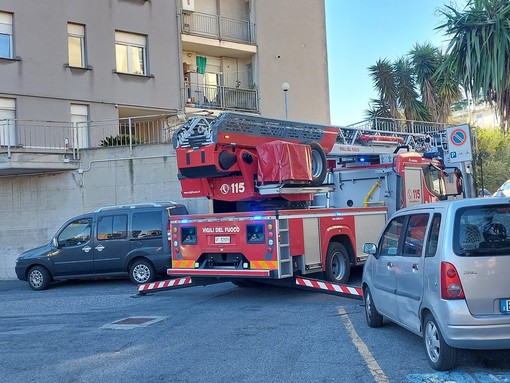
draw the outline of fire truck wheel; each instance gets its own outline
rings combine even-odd
[[[154,281],[155,277],[155,271],[153,265],[149,262],[140,258],[139,260],[135,260],[132,264],[130,268],[130,277],[131,281],[135,284],[150,283]]]
[[[326,279],[332,282],[339,283],[347,283],[349,279],[350,275],[350,264],[349,255],[345,247],[341,244],[336,242],[329,243],[326,259]]]
[[[27,278],[30,287],[34,290],[39,291],[47,289],[49,287],[51,280],[51,276],[49,272],[45,267],[41,266],[35,266],[30,269]]]
[[[365,314],[367,323],[369,327],[376,328],[383,326],[383,317],[377,310],[372,298],[370,290],[367,285],[363,293],[363,297],[365,306]]]
[[[312,159],[312,170],[311,168],[312,177],[311,186],[321,186],[325,179],[327,172],[327,163],[326,156],[323,149],[321,145],[316,142],[306,142],[306,144],[310,146],[311,150]]]

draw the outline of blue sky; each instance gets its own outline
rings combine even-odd
[[[368,73],[368,67],[375,64],[378,59],[386,58],[393,61],[407,54],[417,42],[421,44],[428,42],[438,47],[443,46],[446,39],[442,31],[434,30],[443,20],[437,10],[450,1],[442,0],[325,0],[326,8],[326,20],[328,51],[329,83],[331,114],[331,123],[335,125],[348,125],[366,119],[364,111],[369,108],[369,100],[377,96]]]

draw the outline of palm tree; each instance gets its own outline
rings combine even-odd
[[[436,72],[445,58],[438,49],[428,44],[421,45],[416,44],[407,57],[403,57],[391,64],[387,59],[377,61],[375,65],[369,67],[369,73],[379,94],[379,98],[370,101],[370,109],[366,111],[367,118],[383,117],[398,119],[441,122],[446,122],[451,113],[451,105],[460,98],[459,84],[455,76],[449,73],[440,75]]]
[[[380,99],[370,99],[369,105],[370,103],[370,105],[369,109],[365,111],[366,116],[370,119],[379,118],[387,118],[391,119],[392,118],[389,112],[389,109],[387,105]]]
[[[427,43],[422,45],[416,44],[409,53],[414,72],[416,75],[416,79],[419,86],[422,99],[423,102],[428,109],[431,115],[432,121],[438,121],[438,91],[436,82],[434,76],[440,64],[439,59],[440,54],[439,49]]]
[[[447,123],[452,112],[452,108],[455,103],[461,100],[462,96],[461,88],[457,74],[452,72],[441,72],[438,67],[434,77],[437,84],[437,94],[438,98],[437,113],[437,121],[443,123]],[[447,56],[440,54],[440,62],[443,63],[447,58]]]
[[[404,115],[404,118],[408,120],[415,120],[428,121],[430,118],[430,114],[425,106],[418,98],[419,96],[416,90],[415,81],[415,73],[409,60],[403,57],[397,60],[394,64],[394,76],[396,84],[398,99],[398,104]]]
[[[369,67],[369,73],[374,82],[374,86],[377,90],[379,94],[379,98],[376,103],[381,107],[387,108],[390,117],[394,119],[400,119],[400,114],[397,107],[398,103],[397,91],[395,82],[393,66],[387,59],[381,59],[376,62],[376,64]],[[388,114],[386,113],[381,113],[382,114]]]
[[[510,6],[509,0],[469,0],[463,11],[458,11],[450,6],[446,6],[441,12],[447,20],[436,29],[444,29],[446,34],[452,37],[447,50],[448,55],[440,70],[444,77],[453,72],[458,75],[464,88],[476,99],[481,91],[486,101],[490,102],[496,109],[500,118],[501,130],[507,133],[510,122]]]

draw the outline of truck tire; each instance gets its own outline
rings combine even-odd
[[[44,290],[48,288],[51,282],[51,276],[49,272],[45,267],[41,266],[33,266],[28,273],[27,278],[29,285],[33,290],[38,291]]]
[[[310,146],[311,150],[312,159],[312,170],[311,168],[312,177],[311,186],[321,186],[326,178],[327,170],[327,163],[326,156],[323,149],[321,145],[316,142],[311,141],[305,143]]]
[[[328,247],[326,258],[326,264],[325,268],[326,280],[337,283],[347,283],[349,279],[350,275],[350,263],[349,254],[345,247],[341,244],[337,242],[331,242]]]
[[[142,259],[137,259],[131,265],[129,273],[132,283],[137,284],[150,283],[155,280],[155,270],[153,266],[149,261]]]

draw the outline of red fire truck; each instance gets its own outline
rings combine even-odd
[[[204,284],[229,280],[240,286],[261,278],[267,282],[294,281],[298,284],[310,283],[303,277],[316,276],[338,284],[348,282],[351,268],[363,264],[367,256],[362,251],[363,242],[375,242],[389,214],[402,207],[418,203],[435,201],[448,198],[442,161],[433,156],[420,153],[432,148],[430,135],[366,129],[342,128],[279,120],[236,113],[224,113],[212,120],[204,117],[192,118],[175,133],[173,139],[183,197],[208,197],[212,202],[213,213],[185,216],[172,216],[169,235],[171,246],[172,268],[168,270],[168,275],[190,277]],[[163,288],[187,285],[191,279],[184,278],[168,282]],[[152,287],[142,286],[139,291]]]

